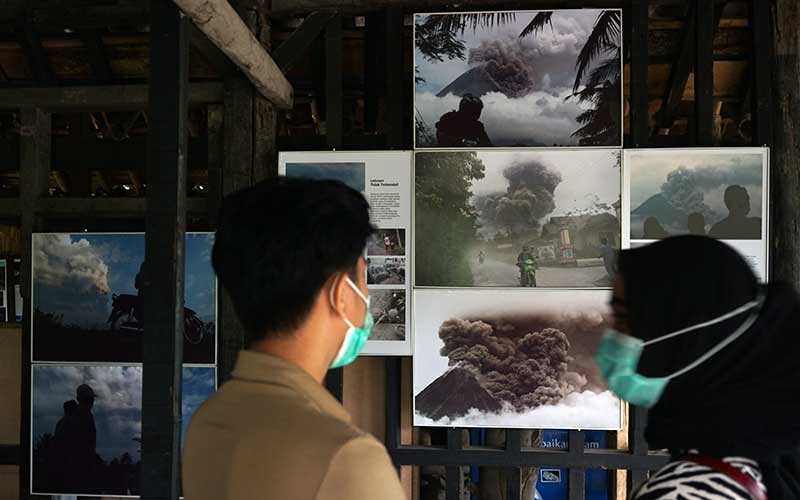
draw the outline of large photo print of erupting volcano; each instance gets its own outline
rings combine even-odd
[[[511,291],[491,290],[416,290],[414,302],[414,425],[431,426],[586,429],[615,430],[621,427],[621,408],[619,400],[609,391],[594,361],[594,354],[610,318],[607,307],[608,292],[592,290]]]
[[[420,148],[473,148],[486,147],[621,146],[622,114],[621,11],[617,9],[599,10],[574,10],[495,12],[452,14],[417,14],[415,18],[414,41],[415,87],[415,147]]]
[[[142,233],[122,233],[34,234],[33,241],[33,267],[32,328],[33,362],[142,362],[143,332],[146,327],[144,305],[145,288],[143,282],[145,241]],[[197,364],[212,364],[216,362],[216,278],[211,263],[213,233],[191,233],[186,235],[184,298],[184,329],[183,362]]]
[[[615,149],[565,150],[551,151],[455,151],[417,152],[415,159],[415,286],[447,287],[610,287],[615,271],[617,250],[620,246],[621,232],[620,228],[621,152]]]

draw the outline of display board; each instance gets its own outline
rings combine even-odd
[[[366,250],[367,280],[375,325],[363,351],[367,355],[411,355],[411,335],[409,326],[411,309],[408,305],[411,288],[408,267],[411,254],[409,235],[411,227],[411,153],[386,151],[382,152],[282,152],[279,156],[279,175],[317,179],[333,179],[341,181],[364,195],[370,205],[372,223],[377,229],[368,242]]]
[[[147,327],[143,312],[143,280],[145,239],[144,233],[41,233],[33,235],[31,327],[32,366],[31,373],[31,469],[30,485],[32,494],[116,497],[139,496],[141,484],[141,438],[143,333]],[[216,389],[217,329],[217,282],[211,263],[213,233],[187,233],[185,251],[184,361],[182,395],[183,416],[182,441],[194,410]]]
[[[414,18],[414,69],[415,148],[550,147],[578,146],[621,147],[623,114],[622,71],[622,11],[618,9],[581,9],[573,10],[416,14]]]
[[[735,248],[750,264],[760,280],[767,281],[769,266],[769,244],[768,240],[769,216],[769,151],[765,148],[734,148],[712,149],[692,149],[625,150],[624,196],[629,203],[624,204],[623,223],[623,235],[626,247],[636,247],[671,236],[690,234],[704,235],[719,239]]]
[[[619,215],[621,180],[621,150],[582,150],[570,149],[554,151],[453,151],[417,152],[415,156],[415,256],[414,260],[415,286],[463,287],[610,287],[615,252],[621,244]]]
[[[145,238],[143,233],[42,233],[33,235],[32,362],[140,363],[142,359],[142,334],[145,327],[142,318],[143,298],[140,280],[144,257]],[[184,363],[215,364],[217,352],[217,321],[216,278],[210,262],[213,233],[190,233],[186,235]]]
[[[621,429],[621,403],[608,389],[594,361],[594,354],[606,327],[610,326],[609,293],[603,290],[452,290],[414,289],[415,337],[413,372],[414,410],[414,426],[525,428],[554,428],[616,430]]]

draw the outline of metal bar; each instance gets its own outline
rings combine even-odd
[[[142,408],[142,498],[148,500],[165,499],[178,500],[180,493],[180,461],[182,360],[184,329],[184,277],[187,175],[186,168],[188,97],[188,62],[189,44],[186,19],[172,2],[165,0],[150,0],[150,73],[149,88],[148,181],[145,242],[144,293],[145,330],[144,337]]]
[[[23,299],[23,317],[21,363],[21,412],[20,447],[24,454],[20,463],[20,498],[25,499],[30,498],[30,452],[31,446],[30,433],[31,417],[30,413],[31,403],[30,381],[31,377],[31,301],[32,279],[31,273],[32,255],[32,234],[43,229],[42,220],[37,214],[39,200],[47,194],[51,159],[51,137],[52,127],[50,114],[38,108],[21,110],[20,175],[21,254],[22,274],[21,292]]]
[[[328,13],[312,12],[303,21],[300,26],[296,28],[294,32],[272,52],[272,57],[278,65],[284,71],[289,68],[299,59],[300,59],[311,46],[316,39],[323,31],[335,15]]]
[[[551,467],[566,468],[580,466],[587,468],[624,469],[645,471],[654,470],[666,464],[669,458],[667,455],[655,453],[639,456],[617,450],[586,450],[582,456],[577,458],[566,452],[541,449],[524,449],[519,453],[511,453],[505,450],[469,447],[456,451],[439,448],[403,445],[390,452],[396,464],[428,466],[429,465],[462,466],[470,465],[510,467]]]
[[[330,149],[340,148],[342,143],[343,129],[343,94],[342,71],[342,21],[339,15],[332,17],[325,27],[325,65],[326,125],[327,144]]]
[[[631,134],[633,147],[639,148],[646,147],[650,131],[649,120],[648,83],[649,53],[648,43],[649,5],[648,0],[633,0],[631,12],[631,30],[632,34],[630,42],[631,57],[630,66]]]
[[[26,87],[0,88],[0,109],[12,109],[39,108],[52,111],[65,110],[75,111],[84,110],[89,111],[138,109],[146,106],[148,98],[148,85],[138,84],[127,85],[44,87]],[[219,82],[200,82],[189,84],[189,102],[198,105],[223,102],[223,85]]]
[[[754,121],[753,137],[752,142],[754,146],[772,145],[772,63],[773,59],[772,30],[770,15],[770,4],[761,0],[751,0],[749,7],[750,11],[752,31],[751,71],[753,91],[751,99],[752,116]]]
[[[400,435],[401,429],[400,419],[401,407],[401,379],[402,373],[401,358],[391,356],[385,358],[386,376],[386,417],[385,444],[388,450],[396,449],[401,443]]]
[[[394,149],[403,149],[404,116],[403,87],[405,79],[405,75],[401,61],[403,60],[403,14],[398,8],[386,9],[385,20],[385,58],[384,56],[386,91],[386,111],[387,147]]]
[[[695,63],[694,67],[695,111],[695,125],[696,141],[698,146],[712,146],[714,142],[713,132],[714,94],[714,79],[713,40],[716,27],[714,15],[714,0],[697,0],[697,7],[695,13],[697,17],[696,26]]]
[[[569,468],[569,477],[568,498],[571,500],[583,500],[585,495],[585,482],[586,468],[582,466],[573,466]],[[580,431],[573,430],[569,432],[569,444],[568,453],[575,458],[576,462],[580,462],[581,458],[584,454],[585,448],[585,434]]]

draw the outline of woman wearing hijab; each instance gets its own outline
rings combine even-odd
[[[713,239],[697,236],[686,236],[667,239],[638,249],[621,252],[612,302],[616,327],[605,335],[597,356],[598,364],[611,388],[621,399],[649,408],[646,437],[651,449],[669,449],[672,461],[653,475],[631,498],[642,500],[661,500],[693,498],[800,500],[800,301],[792,286],[780,283],[760,285],[747,263],[732,248]]]

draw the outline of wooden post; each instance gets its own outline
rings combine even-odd
[[[397,9],[387,9],[385,17],[385,74],[387,91],[386,96],[386,111],[385,115],[387,139],[387,146],[392,149],[402,149],[403,143],[404,108],[403,103],[404,72],[402,67],[403,51],[402,47],[403,29],[403,16],[401,11]]]
[[[20,464],[20,497],[26,499],[30,497],[30,463],[29,459],[30,445],[30,420],[31,340],[30,336],[32,319],[31,314],[31,301],[32,279],[31,271],[32,253],[32,233],[43,230],[43,222],[39,214],[40,200],[47,196],[49,183],[51,144],[51,115],[40,109],[26,109],[21,111],[20,180],[22,275],[21,291],[23,299],[23,312],[22,373],[21,407],[23,412],[21,416],[20,448],[24,458]]]
[[[630,69],[631,73],[630,81],[631,95],[630,100],[631,132],[633,147],[637,148],[646,147],[650,130],[649,121],[648,77],[649,59],[648,41],[649,9],[648,0],[633,0],[631,17],[632,25]]]
[[[341,148],[343,135],[343,86],[342,63],[342,19],[338,15],[331,18],[325,29],[325,64],[326,126],[327,146],[332,149]]]
[[[697,0],[697,7],[694,13],[697,17],[696,26],[696,49],[694,70],[695,108],[695,122],[696,142],[697,146],[713,146],[713,123],[714,109],[713,96],[714,92],[713,57],[713,39],[716,26],[714,12],[714,0]]]
[[[145,244],[144,321],[146,327],[144,333],[142,413],[142,498],[179,500],[180,492],[180,461],[182,358],[184,330],[184,276],[187,174],[188,56],[189,44],[186,21],[175,5],[167,0],[150,0],[150,67],[149,88],[148,179]]]
[[[772,146],[772,201],[774,209],[772,222],[773,240],[772,256],[773,268],[772,278],[791,282],[796,286],[800,286],[800,216],[798,164],[800,160],[800,137],[796,134],[800,121],[800,109],[797,105],[800,95],[798,84],[800,77],[800,33],[797,29],[797,24],[800,20],[800,6],[795,0],[777,0],[773,2],[774,24],[774,75],[772,90],[775,100],[772,116],[773,142]],[[758,40],[764,40],[763,30],[770,24],[768,14],[760,0],[754,0],[754,37]],[[768,129],[760,131],[759,141],[768,140]],[[761,93],[757,88],[755,101],[759,101]],[[756,67],[754,71],[763,72],[766,68]],[[756,129],[768,126],[757,122]],[[763,45],[759,50],[767,50]]]

